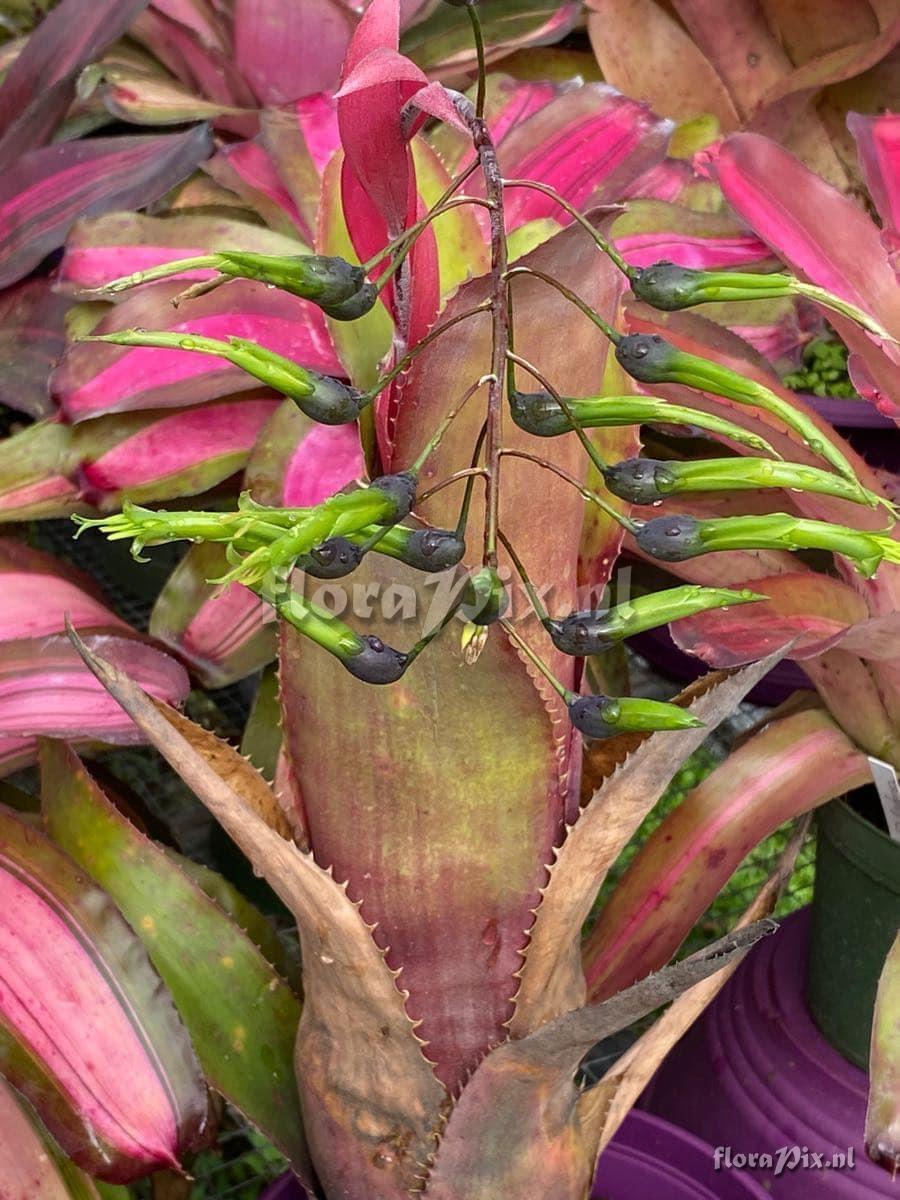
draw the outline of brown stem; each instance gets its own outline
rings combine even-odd
[[[440,483],[425,491],[418,497],[417,504],[421,504],[454,483],[465,478],[480,477],[488,478],[488,470],[484,467],[476,467],[458,470]]]
[[[504,382],[508,368],[507,355],[509,344],[509,311],[506,278],[508,259],[505,225],[503,180],[492,137],[486,123],[466,97],[454,96],[459,113],[469,126],[484,178],[486,195],[492,203],[490,214],[491,247],[492,379],[489,385],[486,448],[486,458],[488,471],[484,544],[484,560],[487,565],[497,567],[497,544]]]

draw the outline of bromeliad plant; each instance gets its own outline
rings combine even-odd
[[[24,999],[0,1009],[0,1063],[81,1169],[115,1182],[181,1162],[211,1134],[206,1085],[247,1114],[286,1154],[311,1195],[333,1199],[584,1197],[600,1152],[664,1054],[761,932],[791,858],[751,905],[741,929],[700,956],[664,966],[742,856],[772,828],[868,778],[865,754],[821,707],[787,711],[749,740],[666,821],[583,940],[583,926],[606,872],[685,759],[797,637],[812,653],[836,646],[849,675],[865,649],[868,596],[885,603],[900,560],[893,508],[880,483],[832,432],[722,339],[704,348],[702,319],[650,309],[663,268],[630,266],[608,233],[617,212],[580,211],[590,192],[569,200],[523,171],[504,176],[504,146],[485,117],[484,70],[473,100],[431,83],[397,51],[397,0],[373,0],[351,41],[338,100],[340,214],[322,222],[316,253],[274,255],[217,245],[148,275],[175,274],[164,299],[204,306],[209,287],[279,289],[326,312],[347,378],[230,332],[221,310],[217,333],[139,327],[98,330],[74,354],[106,353],[104,376],[128,386],[122,354],[157,355],[249,376],[286,396],[249,493],[230,511],[153,510],[133,504],[94,523],[136,549],[186,539],[217,587],[242,589],[279,618],[281,743],[275,793],[244,758],[138,686],[125,664],[73,633],[73,645],[139,729],[194,790],[296,917],[303,961],[303,1007],[272,965],[273,947],[258,916],[224,884],[155,846],[104,794],[68,749],[43,746],[43,831],[26,817],[0,816],[0,884],[19,907],[6,958]],[[604,654],[644,628],[725,620],[724,642],[757,663],[668,705],[601,688]],[[424,202],[415,139],[425,113],[468,142],[442,192]],[[584,1089],[577,1068],[592,1044],[674,998],[671,1007],[597,1088]],[[601,597],[626,538],[634,553],[686,576],[671,587],[604,606]],[[463,211],[474,262],[489,265],[441,304],[441,226]],[[811,552],[862,581],[853,619],[809,621],[843,583],[790,557]],[[509,216],[531,195],[562,221],[510,251]],[[709,434],[699,454],[641,455],[640,429],[662,446],[659,427]],[[359,427],[367,458],[328,462],[331,432]],[[753,299],[758,275],[690,279]],[[769,632],[771,655],[743,652],[733,628]],[[865,337],[890,337],[862,303],[852,302]],[[599,785],[580,805],[581,734],[588,738],[587,775]],[[142,272],[103,283],[113,292],[148,282]],[[777,582],[791,572],[803,580],[799,604]],[[85,988],[75,1018],[65,990],[73,977]],[[887,758],[898,744],[888,717],[878,746]],[[875,618],[887,646],[897,611]],[[310,494],[284,499],[299,474]],[[829,288],[812,299],[848,308]],[[892,682],[890,646],[876,664]],[[103,1044],[83,1036],[84,1012]]]

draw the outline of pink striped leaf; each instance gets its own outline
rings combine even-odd
[[[877,226],[854,201],[831,187],[773,141],[755,134],[744,133],[731,136],[722,143],[712,167],[728,202],[789,266],[803,277],[869,312],[895,338],[900,338],[900,292]],[[827,315],[861,363],[870,387],[866,392],[887,414],[900,415],[900,386],[897,382],[900,348],[894,343],[874,338],[846,318],[830,311]]]
[[[252,940],[256,932],[279,945],[264,917],[220,876],[174,856],[142,834],[103,792],[69,746],[44,740],[41,747],[41,811],[47,831],[95,882],[108,891],[140,938],[173,997],[211,1087],[237,1107],[283,1151],[306,1181],[310,1173],[292,1059],[300,1008],[297,997]]]
[[[500,148],[501,163],[505,176],[530,179],[550,184],[575,206],[619,201],[625,188],[652,167],[662,161],[673,125],[657,117],[647,106],[627,98],[605,84],[588,84],[565,93],[512,129]],[[506,213],[508,228],[514,228],[528,221],[550,216],[565,224],[571,219],[551,198],[528,188],[517,188],[507,192]]]
[[[103,512],[118,509],[125,498],[138,502],[167,500],[202,493],[243,468],[262,430],[280,402],[269,393],[263,392],[228,401],[203,405],[166,414],[120,414],[77,426],[73,440],[81,498]]]
[[[73,471],[72,428],[57,421],[41,421],[18,431],[0,441],[0,523],[66,516],[81,510],[83,506]]]
[[[252,208],[256,210],[273,230],[290,237],[309,236],[309,226],[279,172],[275,160],[260,139],[234,143],[224,147],[204,164],[203,169],[218,183],[234,192]]]
[[[42,637],[6,641],[0,644],[0,738],[32,739],[41,735],[124,744],[140,743],[141,736],[119,706],[113,702],[86,669],[65,634],[52,634]],[[146,641],[119,631],[116,623],[109,632],[88,632],[85,640],[106,658],[126,665],[150,693],[179,706],[185,700],[189,689],[186,671],[168,655]]]
[[[846,121],[855,141],[866,185],[882,220],[882,241],[896,272],[900,274],[900,115],[893,113],[870,116],[851,112]]]
[[[78,1165],[103,1178],[121,1183],[161,1167],[178,1167],[182,1156],[200,1143],[208,1123],[208,1099],[202,1072],[176,1008],[142,945],[110,897],[46,837],[8,812],[0,810],[0,925],[2,996],[0,1000],[0,1065],[4,1074],[34,1105],[55,1138]]]
[[[6,1200],[33,1200],[36,1196],[44,1200],[129,1200],[130,1194],[126,1188],[110,1184],[103,1185],[102,1197],[95,1182],[63,1155],[25,1098],[0,1077],[0,1192]]]
[[[807,710],[776,720],[743,744],[671,813],[644,845],[607,902],[584,947],[583,961],[592,1002],[611,996],[667,962],[749,851],[785,822],[869,780],[868,759],[822,710]]]
[[[95,138],[63,143],[27,152],[0,177],[0,286],[5,286],[27,274],[50,252],[61,245],[75,219],[116,209],[147,205],[187,177],[212,151],[208,128],[198,126],[188,132],[161,136]]]
[[[65,347],[64,319],[70,301],[52,290],[48,281],[36,278],[0,292],[0,404],[36,418],[50,414],[53,410],[49,392],[49,374]]]
[[[717,270],[765,269],[774,264],[773,256],[765,243],[727,213],[698,211],[660,200],[638,198],[630,202],[626,211],[612,225],[612,236],[619,250],[633,266],[645,267],[660,260],[668,260],[690,268]]]
[[[287,255],[301,253],[306,249],[295,237],[281,234],[249,221],[221,214],[202,216],[186,212],[159,218],[131,212],[117,212],[96,218],[77,222],[69,235],[59,273],[60,283],[88,289],[98,288],[114,279],[183,258],[201,256],[223,248],[244,250],[264,254]],[[209,270],[192,270],[178,276],[185,284],[210,277],[216,273]],[[115,293],[103,299],[118,300],[129,293]]]
[[[62,572],[61,565],[49,556],[9,539],[1,539],[0,544],[0,583],[3,589],[3,604],[0,613],[0,644],[22,639],[41,638],[63,631],[67,617],[78,629],[116,630],[127,632],[129,627],[109,609],[96,594],[85,590],[77,574]]]
[[[188,340],[192,333],[220,339],[235,336],[255,341],[302,365],[327,374],[341,374],[321,311],[310,303],[266,287],[260,283],[237,280],[176,309],[170,301],[184,289],[183,282],[166,281],[128,297],[105,317],[94,332],[99,334],[130,328],[158,329],[183,333]],[[258,383],[244,372],[215,357],[172,350],[120,347],[107,344],[87,343],[74,345],[53,377],[53,392],[67,417],[75,422],[106,413],[152,408],[183,407],[233,393],[258,389]]]

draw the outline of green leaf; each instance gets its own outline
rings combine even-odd
[[[44,742],[41,755],[45,820],[55,839],[116,898],[126,916],[141,937],[152,960],[170,988],[187,1025],[211,1086],[227,1098],[282,1149],[297,1169],[308,1165],[292,1059],[301,1005],[245,933],[153,843],[141,834],[110,804],[71,750],[62,743]]]
[[[197,1147],[208,1127],[208,1096],[200,1068],[172,1000],[139,941],[110,897],[49,839],[11,813],[0,813],[0,1071],[32,1102],[57,1141],[80,1167],[111,1181],[122,1182],[162,1167],[177,1168],[184,1155]]]

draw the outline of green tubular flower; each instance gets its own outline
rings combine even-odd
[[[748,490],[776,488],[825,494],[859,503],[864,500],[873,506],[884,501],[866,489],[861,498],[859,489],[842,476],[812,466],[760,458],[733,458],[704,460],[668,461],[637,457],[609,466],[604,476],[606,487],[614,494],[635,504],[651,504],[670,496],[689,492]]]
[[[177,349],[219,357],[244,370],[265,385],[292,399],[311,420],[328,425],[340,425],[355,421],[372,398],[372,393],[363,393],[339,380],[300,366],[283,356],[245,339],[233,337],[226,341],[193,334],[132,329],[81,338],[85,342],[101,342],[125,346]]]
[[[885,534],[857,531],[840,525],[795,517],[787,514],[769,514],[710,519],[699,519],[689,515],[677,515],[656,518],[640,526],[635,535],[636,542],[646,553],[662,561],[682,561],[711,552],[748,549],[825,550],[851,559],[862,576],[872,577],[882,561],[900,562],[900,544]]]
[[[573,696],[567,705],[571,723],[588,738],[601,739],[628,732],[674,731],[700,727],[702,722],[683,709],[668,703],[629,697],[616,698],[603,695]]]
[[[722,436],[754,450],[775,454],[769,443],[764,439],[721,417],[661,399],[636,395],[580,398],[566,398],[573,415],[582,428],[614,427],[653,423],[697,427]],[[516,425],[535,436],[552,437],[571,431],[572,426],[559,404],[549,393],[541,391],[532,393],[514,392],[510,398],[510,412]]]
[[[561,620],[547,619],[545,625],[556,647],[564,653],[576,656],[587,656],[600,653],[631,636],[701,612],[759,601],[767,598],[748,589],[736,590],[703,587],[698,585],[685,585],[638,597],[603,612],[576,612]]]
[[[465,553],[465,541],[456,531],[440,529],[413,529],[397,525],[388,529],[371,547],[374,552],[390,556],[424,572],[437,573],[459,564]],[[359,532],[349,535],[351,541],[361,543],[370,539],[378,530],[374,527],[369,527]]]
[[[259,281],[313,302],[329,315],[338,319],[354,319],[369,311],[377,299],[377,289],[367,281],[364,270],[339,257],[319,255],[269,255],[237,250],[227,250],[212,254],[181,259],[122,277],[94,290],[106,294],[115,294],[141,284],[172,277],[192,270],[207,269],[216,270],[224,277],[249,279]]]
[[[709,302],[726,302],[801,296],[812,300],[853,320],[870,333],[896,343],[895,338],[868,313],[825,289],[782,273],[762,274],[735,272],[706,271],[688,268],[664,260],[637,271],[632,278],[632,290],[638,298],[660,310],[673,311]]]
[[[616,357],[622,367],[634,378],[646,383],[675,383],[692,387],[770,412],[801,436],[810,449],[856,486],[861,497],[865,496],[851,465],[838,447],[834,446],[814,422],[763,385],[710,360],[684,352],[657,334],[633,334],[622,338],[616,347]]]
[[[336,616],[310,602],[291,590],[276,593],[267,587],[260,587],[259,594],[274,607],[280,616],[335,657],[350,673],[363,682],[382,685],[396,682],[403,674],[408,664],[409,656],[393,648],[374,635],[359,635]]]

